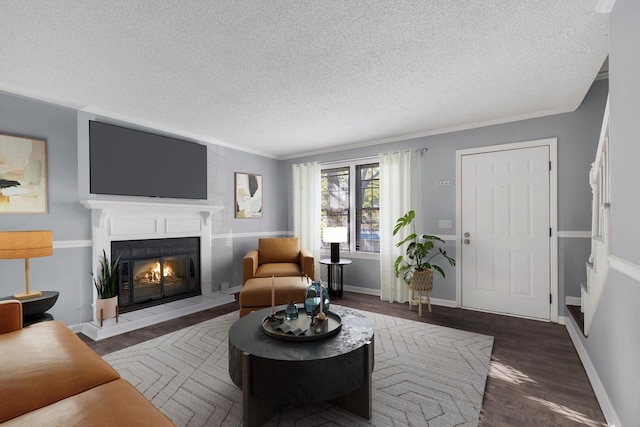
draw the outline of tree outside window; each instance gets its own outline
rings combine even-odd
[[[356,166],[358,180],[356,198],[356,251],[370,252],[379,253],[380,249],[379,238],[379,168],[377,163],[373,164],[359,165]]]
[[[322,201],[321,224],[322,230],[326,227],[346,227],[350,230],[348,242],[341,243],[341,250],[343,251],[379,253],[379,168],[378,163],[370,163],[366,164],[352,164],[339,167],[322,169],[321,178]],[[328,244],[323,243],[324,247],[328,248]]]

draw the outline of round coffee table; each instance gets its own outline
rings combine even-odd
[[[262,319],[271,313],[271,308],[262,309],[242,317],[231,326],[229,333],[229,374],[234,383],[243,390],[243,425],[255,426],[263,424],[286,406],[327,401],[366,419],[371,419],[371,375],[374,365],[374,326],[367,318],[352,310],[332,305],[331,310],[342,318],[342,327],[338,333],[325,339],[298,342],[276,339],[265,334],[262,329]],[[304,309],[299,315],[304,316]]]

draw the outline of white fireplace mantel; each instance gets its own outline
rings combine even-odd
[[[206,226],[210,225],[211,214],[221,211],[224,206],[193,204],[176,204],[162,203],[140,202],[99,200],[91,199],[91,200],[81,200],[82,205],[89,209],[97,212],[96,218],[98,223],[94,225],[100,228],[105,226],[105,218],[116,212],[120,212],[124,211],[131,212],[156,211],[183,212],[199,212]]]
[[[98,261],[104,251],[111,255],[111,245],[112,241],[188,237],[200,237],[201,292],[203,297],[211,297],[214,293],[212,279],[212,256],[211,239],[212,217],[213,213],[221,211],[224,206],[219,206],[199,204],[178,204],[149,202],[88,199],[80,201],[92,214],[92,252],[93,262],[92,271],[97,272],[99,267]],[[94,288],[94,301],[98,296]],[[98,324],[94,313],[94,324]]]

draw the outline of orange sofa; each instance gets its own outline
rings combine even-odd
[[[0,301],[0,426],[68,426],[72,425],[95,426],[133,425],[140,426],[173,426],[174,424],[116,371],[76,336],[72,331],[59,321],[42,322],[23,328],[22,323],[22,305],[18,300]]]

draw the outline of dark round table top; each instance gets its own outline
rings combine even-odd
[[[322,359],[335,357],[357,349],[373,339],[374,331],[374,326],[366,317],[352,310],[337,306],[331,306],[330,309],[341,317],[342,326],[340,331],[336,334],[327,338],[314,341],[298,342],[285,341],[270,337],[262,329],[262,321],[271,311],[271,307],[245,315],[233,324],[229,332],[229,342],[238,349],[254,356],[276,360],[292,361]],[[285,306],[276,307],[276,311],[283,310]]]

